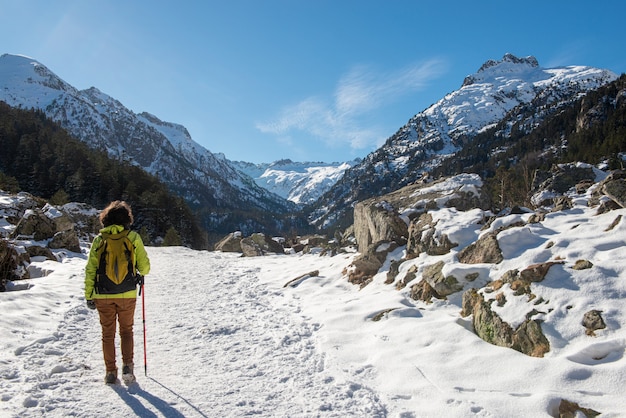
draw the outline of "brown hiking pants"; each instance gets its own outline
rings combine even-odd
[[[110,299],[95,299],[95,303],[99,314],[102,331],[102,345],[105,365],[107,372],[117,370],[116,363],[115,335],[116,331],[116,322],[119,322],[119,331],[121,342],[121,348],[123,364],[133,364],[134,352],[134,342],[133,335],[134,315],[136,303],[136,298],[112,298]]]

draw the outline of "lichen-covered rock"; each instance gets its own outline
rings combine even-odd
[[[500,318],[491,308],[492,300],[485,301],[482,295],[475,289],[470,289],[463,294],[461,315],[465,317],[473,315],[472,321],[475,332],[479,337],[488,342],[495,345],[511,348],[530,356],[537,357],[543,357],[545,353],[549,352],[550,346],[549,342],[543,333],[539,322],[531,319],[525,321],[514,330],[511,326]]]
[[[463,285],[453,276],[443,276],[442,270],[445,264],[442,260],[434,264],[425,267],[422,276],[423,278],[441,298],[463,290]]]

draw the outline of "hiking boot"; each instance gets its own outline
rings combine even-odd
[[[108,371],[107,372],[105,376],[105,383],[108,384],[115,384],[117,380],[117,368],[116,370]]]
[[[130,384],[136,381],[134,374],[133,368],[133,364],[128,364],[123,366],[122,373],[122,378],[125,384]]]

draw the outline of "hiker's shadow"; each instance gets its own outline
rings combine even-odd
[[[164,417],[171,418],[184,418],[185,416],[165,401],[140,388],[138,384],[135,384],[128,388],[120,386],[111,386],[120,397],[133,411],[136,416],[141,417],[157,417],[157,414],[146,408],[139,398],[143,398],[155,407]]]

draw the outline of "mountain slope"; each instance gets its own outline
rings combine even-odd
[[[230,162],[236,169],[254,179],[258,185],[284,198],[297,204],[304,205],[313,203],[336,183],[347,169],[357,164],[359,160],[341,163],[305,162],[294,162],[288,159],[284,159],[267,164],[256,164],[244,162]]]
[[[347,227],[351,222],[351,208],[354,203],[363,199],[384,194],[420,179],[424,174],[446,164],[465,144],[470,143],[476,135],[501,122],[509,129],[515,123],[519,129],[530,131],[546,118],[591,91],[616,79],[617,75],[607,70],[578,66],[551,68],[541,68],[534,57],[518,58],[508,53],[500,61],[489,60],[474,74],[466,77],[460,89],[448,94],[439,101],[413,117],[378,149],[366,156],[361,163],[346,171],[345,175],[312,207],[309,218],[318,228]],[[524,112],[532,107],[532,112]]]
[[[71,134],[96,149],[106,150],[113,157],[129,161],[156,175],[175,192],[186,199],[200,215],[204,227],[208,230],[224,233],[237,229],[247,232],[254,232],[260,229],[276,231],[284,227],[279,218],[295,209],[295,205],[257,186],[253,180],[235,170],[223,159],[215,157],[212,153],[193,141],[185,128],[180,125],[164,122],[152,115],[144,113],[138,115],[126,108],[123,104],[93,87],[80,91],[65,82],[42,64],[28,57],[5,54],[0,57],[0,99],[15,107],[42,109],[47,116],[61,124]]]

